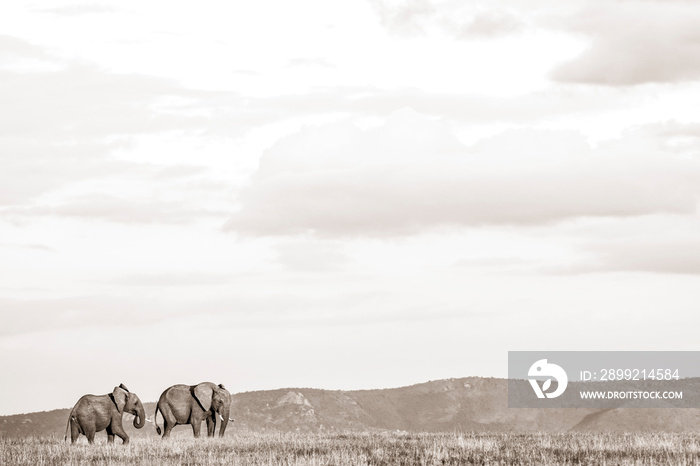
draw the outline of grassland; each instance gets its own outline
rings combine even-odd
[[[96,445],[88,445],[83,437],[78,445],[70,446],[57,437],[0,439],[0,464],[7,465],[295,465],[428,465],[495,464],[549,465],[570,464],[663,464],[686,465],[700,464],[700,436],[696,434],[672,433],[642,434],[586,433],[547,434],[472,434],[468,433],[438,434],[375,433],[317,434],[278,433],[250,434],[237,433],[226,439],[173,438],[165,442],[157,438],[135,439],[128,445],[108,445],[101,437]]]

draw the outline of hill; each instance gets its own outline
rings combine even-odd
[[[330,432],[335,431],[381,431],[446,432],[458,431],[481,432],[502,432],[625,431],[700,431],[700,413],[695,409],[624,409],[602,410],[580,409],[540,409],[508,408],[506,379],[470,377],[435,381],[405,387],[376,390],[339,391],[303,388],[294,388],[240,393],[233,395],[232,415],[237,421],[229,427],[229,431],[261,432],[266,431]],[[50,411],[0,417],[0,437],[64,435],[69,408]],[[142,430],[137,430],[130,426],[131,416],[126,414],[124,422],[131,437],[156,436],[152,422],[147,424]],[[191,427],[178,425],[172,435],[192,436]],[[155,403],[144,403],[150,421],[155,410]]]

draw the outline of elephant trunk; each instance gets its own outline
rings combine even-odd
[[[135,419],[134,417],[133,426],[138,429],[145,427],[144,426],[146,421],[145,410],[140,400],[136,408]]]
[[[230,409],[230,407],[225,407],[220,413],[221,420],[221,424],[219,434],[220,437],[223,437],[227,426],[229,421]]]

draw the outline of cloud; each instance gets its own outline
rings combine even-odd
[[[338,245],[326,242],[304,242],[299,241],[278,244],[273,247],[277,253],[276,261],[290,270],[295,271],[315,273],[325,273],[339,270],[341,266],[348,262],[349,258],[341,251]]]
[[[577,35],[589,40],[589,47],[577,57],[556,66],[550,74],[554,81],[619,86],[651,83],[692,81],[700,78],[700,33],[696,25],[700,22],[700,6],[697,2],[680,1],[637,0],[631,1],[573,0],[565,3],[546,0],[523,1],[501,0],[494,2],[457,2],[426,0],[370,0],[383,28],[398,36],[443,35],[456,40],[497,38],[536,29]]]
[[[525,25],[515,14],[505,11],[489,11],[477,12],[470,21],[460,25],[453,25],[457,33],[457,37],[463,39],[496,37],[508,35],[523,30]]]
[[[557,21],[565,30],[581,34],[590,39],[590,47],[579,56],[555,68],[550,75],[555,81],[620,86],[648,83],[677,82],[700,79],[700,30],[697,26],[700,21],[700,5],[696,2],[641,1],[590,2],[580,11],[569,17],[561,18]]]
[[[62,298],[32,299],[22,299],[0,298],[0,321],[4,322],[0,330],[0,342],[3,336],[72,329],[80,329],[85,335],[105,332],[106,328],[124,327],[133,329],[144,325],[197,316],[203,308],[213,309],[217,312],[224,312],[231,303],[200,300],[187,300],[165,297],[151,298],[140,293],[137,297],[125,297],[117,295],[85,295]],[[86,332],[84,327],[101,327],[98,332]]]
[[[424,33],[425,23],[431,21],[436,12],[434,7],[428,0],[407,0],[392,4],[389,2],[381,0],[370,0],[370,3],[377,13],[383,26],[393,32],[401,34],[411,34]]]
[[[81,181],[117,176],[144,170],[144,166],[136,163],[114,160],[113,151],[129,148],[132,136],[179,130],[203,130],[210,120],[196,107],[213,94],[185,89],[170,80],[134,74],[115,74],[83,61],[65,59],[52,55],[44,49],[17,38],[0,35],[0,55],[5,54],[10,58],[2,60],[6,67],[0,70],[0,99],[3,103],[3,110],[0,114],[0,156],[3,168],[0,172],[0,205],[26,205],[42,195]],[[42,66],[16,70],[15,64],[31,59]]]
[[[109,280],[109,284],[115,284],[129,286],[164,287],[216,286],[229,283],[233,280],[233,276],[218,274],[196,273],[156,273],[152,274],[139,274],[122,276]]]
[[[568,236],[580,238],[573,244],[576,261],[567,265],[546,266],[541,268],[541,272],[567,275],[612,272],[642,272],[662,274],[695,275],[700,274],[700,240],[697,233],[700,228],[700,207],[695,212],[682,216],[667,214],[660,214],[624,219],[591,219],[587,222],[570,223],[562,228]],[[700,155],[698,150],[696,157]]]
[[[671,241],[667,240],[637,241],[632,242],[628,241],[611,242],[587,247],[588,251],[597,255],[600,265],[588,267],[588,271],[631,271],[700,275],[700,240],[690,239]],[[582,271],[587,269],[583,266]]]
[[[135,324],[159,320],[160,316],[151,313],[137,312],[133,301],[115,297],[95,296],[85,296],[57,299],[36,299],[24,300],[4,298],[0,298],[0,319],[3,323],[0,333],[1,336],[42,331],[100,325],[118,325],[127,322]],[[146,305],[142,302],[140,306]]]
[[[523,30],[526,24],[520,15],[493,3],[483,4],[468,2],[433,2],[426,0],[370,0],[370,3],[377,14],[383,27],[392,33],[403,36],[427,35],[435,31],[456,39],[492,38],[512,34]]]
[[[138,169],[138,165],[115,160],[110,157],[110,151],[124,146],[119,143],[93,142],[63,144],[27,137],[19,137],[12,135],[0,135],[0,151],[2,151],[2,169],[0,173],[0,206],[18,206],[27,204],[37,197],[75,182],[91,179],[96,179],[132,173]]]
[[[453,265],[453,267],[480,268],[490,269],[490,268],[502,270],[503,269],[515,269],[525,267],[530,267],[536,262],[531,259],[527,259],[519,257],[479,257],[481,258],[459,259]]]
[[[42,47],[36,46],[24,40],[14,37],[0,34],[0,57],[5,59],[10,58],[46,58],[49,56]]]
[[[94,14],[107,13],[117,11],[113,8],[108,6],[100,5],[78,4],[76,5],[72,5],[61,7],[42,9],[35,9],[34,11],[41,13],[47,13],[62,16],[80,16],[88,14]]]
[[[250,128],[290,118],[297,118],[310,115],[342,113],[348,115],[387,116],[398,110],[408,107],[420,113],[441,117],[456,121],[482,125],[496,123],[530,123],[549,118],[572,114],[583,115],[622,106],[629,106],[637,103],[637,96],[599,89],[595,92],[585,89],[554,89],[509,97],[501,97],[473,94],[428,92],[413,88],[386,89],[374,87],[335,87],[331,88],[316,88],[304,93],[281,95],[270,97],[241,99],[236,96],[229,96],[220,103],[219,117],[209,131],[231,133],[232,128]]]
[[[168,80],[140,75],[113,74],[102,70],[95,66],[70,62],[57,71],[39,72],[21,72],[0,71],[0,93],[4,104],[0,122],[10,135],[59,139],[64,141],[76,138],[95,138],[110,135],[136,134],[185,128],[202,128],[208,121],[200,116],[177,114],[177,108],[167,108],[160,110],[157,106],[167,97],[178,96],[190,101],[198,99],[197,93],[183,89]]]
[[[639,272],[663,274],[700,275],[700,242],[697,238],[691,237],[671,238],[676,235],[667,232],[664,236],[649,236],[641,238],[633,236],[585,244],[580,250],[587,258],[574,265],[545,268],[544,272],[564,275],[598,273],[623,272]]]
[[[129,329],[160,323],[172,328],[186,329],[195,327],[211,329],[213,325],[222,331],[245,328],[282,328],[318,326],[368,325],[384,321],[430,320],[448,315],[454,317],[456,312],[450,305],[434,298],[420,297],[421,302],[430,299],[434,307],[430,313],[424,312],[425,305],[414,303],[408,306],[392,292],[378,291],[371,287],[358,291],[329,291],[316,287],[312,295],[280,292],[273,283],[265,290],[254,290],[244,287],[236,287],[236,293],[226,295],[212,290],[211,295],[193,290],[198,294],[177,293],[184,283],[177,284],[184,276],[150,275],[126,277],[128,281],[117,283],[121,286],[137,286],[170,287],[169,293],[150,296],[142,289],[130,297],[115,295],[89,295],[42,299],[22,299],[0,298],[0,320],[4,324],[0,329],[0,343],[4,336],[71,329],[82,330],[85,335],[103,333],[106,329],[123,327]],[[218,286],[210,280],[218,281],[217,277],[194,274],[188,278],[201,279],[205,282],[190,286]],[[222,282],[217,285],[225,285],[228,281],[221,275]],[[95,331],[85,331],[86,327],[100,328]],[[151,280],[151,284],[145,285],[141,279]],[[133,283],[135,277],[140,283]]]
[[[92,194],[70,198],[67,202],[55,205],[44,204],[38,206],[5,208],[0,211],[0,216],[15,222],[34,217],[50,216],[88,220],[94,220],[128,224],[189,224],[200,218],[213,217],[224,217],[228,212],[213,210],[200,204],[181,199],[177,200],[155,200],[151,198],[135,199],[130,199],[103,194]]]
[[[46,252],[55,252],[55,249],[49,246],[41,244],[14,244],[0,243],[0,247],[4,247],[8,248],[30,250]]]
[[[295,58],[289,60],[287,66],[291,68],[296,67],[310,67],[333,68],[337,68],[330,62],[324,58]]]
[[[362,131],[348,122],[305,128],[298,133],[279,141],[263,154],[258,170],[239,200],[240,208],[225,225],[226,230],[252,235],[281,235],[314,233],[321,236],[396,236],[416,234],[436,227],[516,224],[533,225],[580,217],[628,217],[659,213],[688,214],[694,212],[700,188],[700,161],[664,149],[658,131],[647,128],[628,133],[624,138],[601,143],[594,151],[576,131],[510,130],[469,147],[460,143],[447,125],[405,109],[392,115],[382,127]]]
[[[176,165],[171,165],[163,167],[153,167],[156,171],[154,178],[166,180],[169,179],[185,179],[206,173],[209,169],[208,167],[204,166],[184,164],[180,164]]]

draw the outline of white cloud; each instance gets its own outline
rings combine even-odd
[[[12,221],[18,222],[35,217],[48,216],[53,216],[86,220],[96,220],[130,224],[186,224],[201,218],[212,217],[216,218],[224,216],[228,212],[213,210],[202,205],[202,199],[198,199],[199,203],[192,203],[185,199],[171,200],[160,200],[151,198],[131,199],[123,198],[102,194],[91,194],[69,199],[64,203],[56,205],[44,204],[38,206],[24,207],[11,207],[0,210],[0,216]]]
[[[10,60],[8,69],[0,70],[0,99],[3,103],[3,110],[0,114],[0,124],[4,129],[0,139],[0,156],[3,168],[0,172],[0,205],[20,205],[30,202],[39,196],[76,182],[142,172],[145,168],[138,164],[116,160],[112,153],[130,146],[130,135],[189,129],[203,129],[209,120],[188,106],[209,94],[186,90],[167,80],[134,74],[128,75],[114,74],[77,60],[68,60],[51,55],[41,48],[19,39],[3,36],[0,40],[0,48],[18,60],[36,59],[55,68],[15,71]],[[181,100],[173,104],[173,95]]]
[[[0,34],[0,55],[4,60],[8,59],[27,58],[40,58],[45,59],[49,57],[42,47],[36,46],[16,37]]]
[[[427,23],[431,22],[436,12],[435,8],[431,2],[427,0],[409,0],[398,2],[389,2],[381,0],[370,0],[370,3],[377,13],[383,26],[396,33],[403,34],[412,34],[423,33]]]
[[[298,241],[277,244],[274,248],[277,253],[276,261],[286,267],[291,271],[299,272],[324,273],[338,271],[349,261],[349,257],[344,254],[341,247],[337,244],[326,242],[319,243],[314,241]]]
[[[382,127],[362,131],[347,122],[306,129],[282,140],[265,152],[250,187],[240,197],[241,208],[226,225],[226,229],[252,235],[280,235],[313,232],[323,236],[388,236],[413,234],[441,226],[499,224],[537,224],[589,216],[636,216],[662,212],[684,214],[694,212],[700,183],[700,159],[681,156],[660,146],[659,136],[647,129],[628,134],[625,138],[601,143],[597,149],[591,149],[581,135],[568,131],[511,130],[466,148],[455,138],[448,125],[406,110],[392,115]]]
[[[643,272],[659,274],[694,275],[700,274],[700,243],[697,232],[700,228],[700,209],[688,215],[657,214],[625,219],[611,219],[583,222],[566,226],[561,230],[564,235],[578,239],[571,245],[578,258],[574,261],[539,266],[540,272],[559,274],[579,274],[621,272]]]
[[[231,283],[234,277],[222,274],[200,273],[189,272],[191,273],[155,273],[127,275],[110,279],[107,283],[126,286],[149,287],[180,287],[203,286],[214,286]]]
[[[588,2],[584,8],[572,16],[563,19],[564,29],[582,34],[591,40],[590,47],[579,56],[555,69],[551,76],[558,81],[611,85],[615,86],[647,83],[676,82],[700,79],[700,31],[697,26],[700,21],[700,7],[697,2],[640,1]]]
[[[69,63],[58,71],[26,73],[5,71],[0,74],[0,81],[5,110],[0,121],[15,136],[21,135],[68,140],[72,138],[90,138],[187,128],[201,128],[207,120],[199,116],[189,116],[177,113],[177,107],[160,111],[156,106],[169,96],[181,96],[190,103],[198,98],[197,93],[180,88],[170,81],[146,76],[113,74],[90,65]]]
[[[490,38],[507,35],[523,30],[527,24],[523,21],[523,14],[516,14],[493,2],[488,3],[460,2],[433,2],[426,0],[402,0],[398,1],[384,0],[370,0],[370,4],[378,15],[381,23],[388,31],[398,35],[407,36],[424,35],[436,30],[453,38],[460,39]]]
[[[30,299],[22,300],[16,299],[0,298],[0,320],[4,323],[0,332],[4,336],[9,335],[39,332],[54,329],[62,329],[93,326],[108,326],[124,324],[132,325],[159,320],[163,316],[153,313],[147,313],[139,312],[133,300],[110,296],[85,296],[68,298],[50,299]],[[143,300],[138,306],[144,306],[147,300]]]
[[[0,172],[0,205],[24,205],[34,198],[51,191],[82,180],[122,175],[137,170],[135,166],[112,159],[109,155],[110,151],[121,146],[121,144],[107,143],[78,142],[71,144],[54,143],[28,137],[18,137],[10,135],[0,135],[0,156],[3,168]]]
[[[649,83],[692,81],[700,79],[700,36],[697,25],[700,20],[700,7],[697,2],[645,0],[623,1],[577,0],[564,3],[550,0],[538,1],[455,2],[420,0],[371,0],[371,4],[385,29],[397,35],[418,37],[437,33],[455,39],[491,39],[525,31],[532,32],[556,31],[585,38],[590,45],[578,56],[556,65],[550,75],[555,81],[621,86]]]
[[[288,61],[288,67],[312,67],[331,68],[335,68],[335,66],[325,58],[318,57],[316,58],[293,58]]]
[[[46,245],[40,244],[14,244],[0,243],[0,247],[5,247],[10,248],[30,250],[36,251],[49,252],[54,252],[56,250]]]
[[[39,9],[34,10],[39,13],[47,13],[62,16],[79,16],[91,14],[97,14],[114,12],[116,9],[105,5],[83,4],[75,4],[77,5],[72,5],[53,8]]]
[[[681,274],[700,275],[700,241],[696,238],[686,238],[682,240],[673,240],[665,238],[642,241],[629,239],[588,246],[587,250],[597,256],[598,264],[589,266],[581,265],[573,270],[580,272],[627,271],[649,272],[667,274]]]
[[[296,117],[318,114],[333,114],[386,116],[407,106],[421,113],[447,118],[454,121],[476,124],[533,122],[542,119],[566,115],[590,113],[621,105],[629,105],[635,101],[635,97],[607,92],[588,92],[581,90],[558,89],[505,97],[497,97],[474,93],[452,93],[428,92],[415,88],[402,88],[386,89],[373,87],[318,88],[302,94],[281,95],[255,99],[238,99],[227,102],[228,117],[222,115],[233,127],[258,125]],[[229,133],[232,128],[222,128]]]
[[[457,37],[465,39],[476,38],[482,37],[487,38],[507,35],[521,31],[525,28],[525,24],[520,20],[516,14],[506,11],[493,10],[495,11],[487,11],[477,12],[470,21],[465,24],[452,26],[458,31]]]

